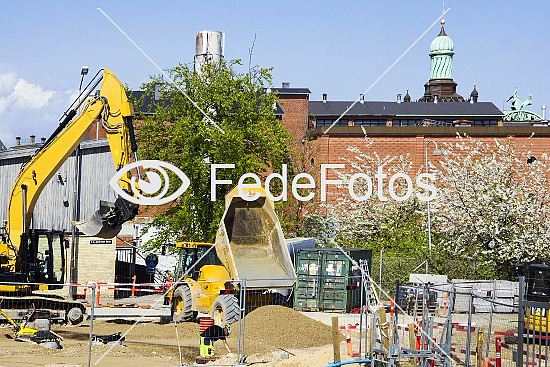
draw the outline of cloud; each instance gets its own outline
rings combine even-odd
[[[4,93],[13,91],[13,89],[15,86],[17,81],[16,74],[12,73],[8,73],[4,74],[0,74],[0,93]]]
[[[49,136],[59,123],[58,118],[68,106],[67,97],[74,94],[74,91],[61,91],[49,90],[39,85],[31,83],[24,79],[18,77],[16,73],[0,73],[0,138],[6,146],[14,146],[14,136],[20,136],[24,138],[29,135],[35,135],[39,137],[45,137]]]
[[[2,97],[0,97],[0,115],[2,115],[4,111],[8,108],[12,101],[10,98]]]
[[[44,107],[48,102],[55,92],[53,91],[47,91],[43,90],[40,86],[29,83],[23,79],[19,79],[13,89],[13,93],[9,97],[14,99],[15,103],[15,107],[25,109],[38,109]]]
[[[77,90],[68,90],[63,93],[67,96],[68,96],[67,103],[70,104],[79,96],[80,92]]]
[[[9,147],[15,139],[16,138],[12,135],[14,134],[5,133],[1,131],[0,132],[0,142],[1,142],[7,147]]]

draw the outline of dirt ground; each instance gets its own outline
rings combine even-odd
[[[245,345],[244,354],[248,356],[246,361],[266,367],[325,367],[333,361],[332,340],[331,327],[288,308],[277,306],[264,306],[248,314],[245,319]],[[193,365],[198,354],[199,334],[199,327],[198,323],[161,324],[157,322],[144,322],[133,326],[133,322],[128,320],[94,320],[93,335],[107,335],[120,332],[124,333],[132,327],[122,346],[114,346],[110,352],[98,362],[111,346],[100,344],[92,345],[92,366],[116,367],[133,366],[152,366],[169,367]],[[38,345],[25,342],[18,342],[9,337],[14,334],[9,326],[0,326],[0,367],[22,366],[65,367],[87,366],[89,331],[89,323],[85,322],[78,326],[70,326],[52,325],[52,330],[64,338],[61,350],[51,350]],[[233,354],[227,355],[221,341],[215,343],[216,352],[221,358],[212,364],[219,365],[232,365],[237,362],[238,324],[232,325],[233,334],[227,339]],[[493,331],[505,331],[513,328],[514,315],[494,315]],[[456,331],[453,335],[453,346],[465,349],[466,339],[466,332]],[[475,317],[474,325],[487,328],[488,315],[479,315]],[[349,360],[344,336],[341,334],[341,352],[342,360]],[[505,365],[512,365],[511,351],[503,349],[502,354]],[[408,345],[408,332],[400,331],[400,337],[406,348]],[[494,340],[490,342],[490,357],[494,356]],[[434,330],[434,336],[438,341],[442,328]],[[457,315],[452,321],[462,322],[463,315]],[[288,352],[289,359],[281,359],[281,352]],[[352,339],[357,342],[358,335],[352,331]],[[322,321],[329,322],[332,315],[327,315]],[[472,333],[472,339],[476,341],[476,335]]]
[[[326,346],[332,342],[332,335],[330,327],[285,307],[277,306],[264,306],[250,313],[245,319],[245,353],[248,357],[247,362],[260,361],[266,366],[325,366],[332,362],[332,346]],[[96,364],[99,358],[112,346],[100,344],[92,345],[92,365],[111,367],[134,366],[179,366],[181,353],[181,364],[192,365],[198,355],[199,325],[195,323],[163,324],[156,322],[138,323],[127,335],[122,346],[114,346],[110,352]],[[12,339],[12,329],[6,326],[0,328],[0,367],[23,366],[60,367],[87,366],[89,331],[89,323],[85,322],[78,326],[70,326],[52,325],[51,329],[65,339],[61,343],[63,348],[59,350],[48,349],[28,342],[19,342]],[[107,321],[95,319],[93,326],[93,335],[107,335],[120,332],[125,333],[134,323],[130,321],[118,320]],[[215,342],[216,353],[222,357],[216,364],[236,364],[238,324],[232,326],[233,334],[227,339],[233,354],[227,356],[222,342]],[[290,359],[279,360],[275,353],[284,350],[289,352]]]

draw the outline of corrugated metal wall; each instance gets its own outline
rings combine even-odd
[[[81,145],[82,166],[81,176],[80,218],[84,219],[93,214],[99,207],[99,200],[114,202],[115,198],[115,193],[108,183],[115,172],[109,147],[106,139],[84,141]],[[33,227],[43,229],[65,230],[70,231],[72,227],[69,221],[73,219],[73,210],[75,190],[76,161],[74,152],[54,175],[38,199],[33,216]],[[28,160],[37,148],[33,147],[0,152],[0,221],[6,218],[8,201],[11,189],[22,164]]]

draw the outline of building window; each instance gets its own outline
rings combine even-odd
[[[316,125],[317,127],[324,126],[330,126],[337,120],[335,119],[317,119],[316,121]],[[338,121],[338,123],[334,126],[348,126],[348,120],[346,119],[342,119]]]
[[[497,126],[498,122],[498,120],[474,120],[472,124],[472,126]]]
[[[386,120],[384,119],[356,119],[358,120],[354,120],[354,125],[357,126],[386,126]]]
[[[392,126],[423,126],[423,120],[417,119],[393,119],[392,122]]]

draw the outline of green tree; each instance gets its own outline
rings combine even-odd
[[[149,90],[160,87],[160,99],[148,108],[155,111],[153,116],[146,117],[138,126],[138,139],[141,159],[155,159],[170,162],[182,170],[190,179],[190,187],[178,200],[164,206],[154,218],[152,225],[160,230],[151,245],[155,246],[181,239],[185,234],[187,239],[195,241],[213,241],[224,209],[224,197],[237,183],[240,176],[250,171],[262,177],[271,171],[280,172],[282,164],[290,162],[287,144],[289,137],[274,113],[275,94],[265,92],[271,81],[270,69],[252,68],[248,74],[238,74],[234,69],[239,60],[204,66],[199,74],[182,65],[175,66],[170,73],[175,84],[200,106],[224,132],[211,125],[201,112],[176,88],[157,76],[146,86]],[[234,185],[218,185],[216,189],[217,201],[211,201],[210,184],[210,174],[211,164],[235,164],[235,169],[222,169],[217,171],[217,179],[231,179]],[[170,190],[174,191],[181,183],[170,179]]]

